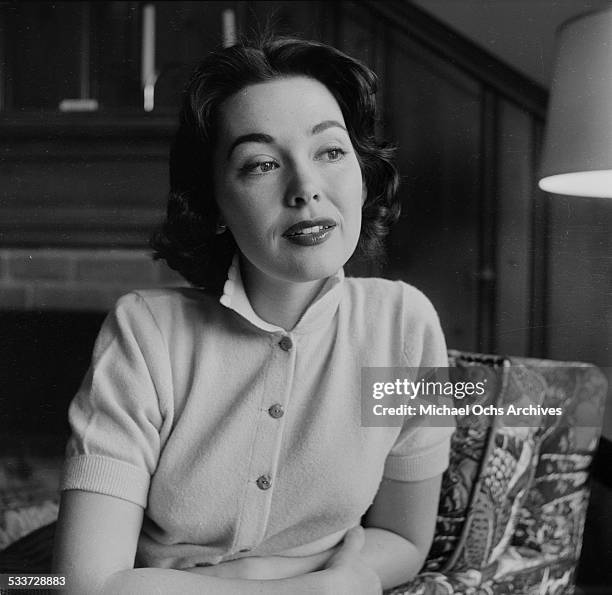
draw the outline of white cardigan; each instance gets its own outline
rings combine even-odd
[[[332,277],[295,327],[289,333],[260,319],[251,308],[234,261],[221,300],[194,288],[136,291],[121,298],[100,329],[89,371],[68,412],[73,431],[69,444],[61,488],[97,492],[129,500],[147,509],[138,545],[137,564],[150,567],[188,568],[251,555],[305,555],[323,551],[339,542],[347,529],[357,524],[374,499],[382,476],[397,480],[416,481],[437,475],[447,467],[451,427],[423,427],[426,422],[422,417],[405,418],[403,427],[361,427],[360,379],[362,366],[447,366],[446,346],[436,313],[424,294],[404,283],[377,279],[345,279],[342,271]]]

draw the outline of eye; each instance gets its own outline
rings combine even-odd
[[[276,169],[281,166],[275,161],[271,160],[264,161],[257,161],[249,163],[242,167],[240,170],[248,174],[256,175],[260,175],[265,174]]]
[[[332,147],[326,149],[319,154],[322,159],[329,162],[333,162],[341,160],[346,154],[345,150],[339,147]]]

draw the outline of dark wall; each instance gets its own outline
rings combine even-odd
[[[94,341],[104,317],[99,313],[43,312],[27,312],[0,312],[0,319],[0,425],[3,429],[0,435],[0,452],[7,453],[14,449],[21,452],[35,451],[40,454],[61,453],[69,432],[66,414],[68,405],[77,390],[89,364]]]

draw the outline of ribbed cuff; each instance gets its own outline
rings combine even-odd
[[[454,428],[449,428],[449,435],[446,439],[424,452],[416,456],[412,455],[403,456],[389,455],[386,460],[383,475],[385,478],[398,481],[418,481],[434,477],[445,471],[449,463],[450,439]]]
[[[76,489],[108,495],[124,499],[146,508],[150,477],[147,471],[127,463],[98,455],[79,455],[67,459],[64,465],[60,486],[60,490],[67,490]]]

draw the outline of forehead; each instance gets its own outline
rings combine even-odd
[[[305,132],[318,123],[327,120],[336,120],[344,124],[342,112],[336,100],[327,87],[318,81],[307,77],[277,78],[271,81],[247,86],[226,100],[220,107],[220,129],[224,135],[234,136],[255,132],[264,132],[277,136],[299,130]]]

